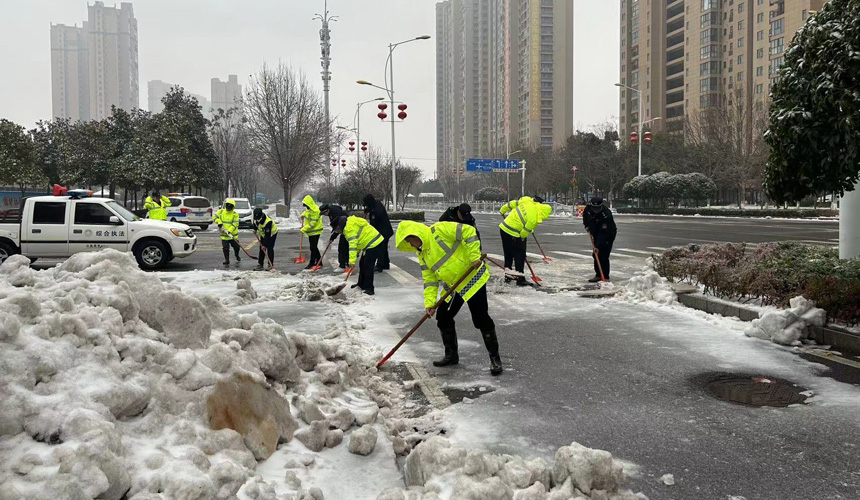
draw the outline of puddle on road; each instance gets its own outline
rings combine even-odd
[[[719,399],[736,404],[753,407],[772,407],[783,408],[799,404],[805,404],[806,400],[812,394],[807,389],[784,379],[762,375],[722,373],[708,373],[694,378],[698,385],[703,385],[706,392]]]

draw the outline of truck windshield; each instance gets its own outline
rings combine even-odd
[[[128,221],[137,221],[142,219],[135,215],[117,202],[112,200],[105,203],[105,205],[115,212]]]

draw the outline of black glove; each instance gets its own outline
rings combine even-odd
[[[332,242],[339,237],[339,233],[337,233],[333,232],[330,238],[330,242]]]

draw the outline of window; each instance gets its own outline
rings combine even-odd
[[[772,75],[778,73],[781,66],[784,60],[783,56],[770,61],[769,74],[770,75]]]
[[[763,66],[758,66],[756,69],[756,76],[763,76],[764,72],[763,70]]]
[[[705,78],[700,81],[700,91],[703,93],[711,91],[716,91],[718,87],[719,79],[720,78],[715,77]]]
[[[36,202],[33,209],[32,224],[65,224],[66,207],[67,203],[63,202]]]
[[[738,23],[738,30],[739,32],[743,30],[744,28],[744,22],[743,20],[739,20]]]
[[[744,72],[738,72],[737,75],[737,80],[740,85],[740,83],[744,76]]]
[[[784,17],[770,23],[771,36],[776,36],[784,34]]]
[[[757,16],[757,23],[762,23],[764,20],[764,13],[759,13]]]
[[[737,44],[738,48],[744,47],[744,38],[742,37],[740,38],[738,38]]]
[[[717,42],[719,39],[719,29],[715,28],[710,28],[712,29],[707,29],[702,31],[700,36],[700,40],[703,45],[712,42]]]
[[[739,13],[743,13],[744,11],[744,3],[739,3],[738,7],[738,11]]]
[[[771,41],[769,45],[769,55],[778,55],[783,53],[784,49],[784,37],[782,37]]]
[[[702,0],[701,7],[702,11],[703,10],[715,9],[719,7],[719,0]]]
[[[744,59],[743,55],[739,55],[737,59],[737,61],[738,65],[744,64],[743,63]]]
[[[719,19],[719,13],[713,12],[715,13],[707,13],[701,16],[701,29],[709,26],[717,26],[720,24]]]
[[[764,56],[764,49],[758,49],[756,55],[757,59],[762,59]]]
[[[756,37],[757,41],[762,41],[764,37],[764,32],[765,31],[762,30],[758,31]]]
[[[805,21],[807,20],[808,16],[808,12],[807,10],[803,10],[802,13],[802,20]]]
[[[631,32],[630,41],[631,44],[637,44],[639,39],[639,34],[638,29],[635,31]]]
[[[719,74],[720,65],[718,61],[711,62],[707,62],[700,65],[700,76],[713,75]]]
[[[755,93],[758,94],[763,94],[763,84],[757,84],[755,88]]]
[[[115,215],[102,205],[97,203],[85,203],[77,202],[75,208],[75,217],[74,224],[99,225],[112,225],[109,218]]]
[[[700,51],[700,55],[701,59],[705,59],[718,57],[719,53],[719,47],[716,45],[709,45],[701,48]]]

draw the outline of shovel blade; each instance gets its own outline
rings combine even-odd
[[[326,295],[331,296],[333,296],[341,292],[347,285],[346,283],[343,283],[336,286],[330,288],[325,291]]]
[[[294,258],[294,263],[302,263],[306,262],[306,258],[304,257],[296,257],[298,258]]]

